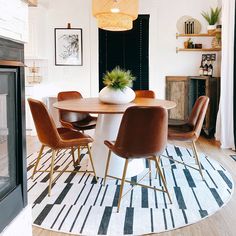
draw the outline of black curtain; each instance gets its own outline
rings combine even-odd
[[[137,19],[133,23],[133,29],[128,31],[118,32],[107,31],[99,29],[99,91],[104,87],[102,79],[106,71],[112,70],[115,66],[119,65],[122,69],[131,70],[132,73],[136,78],[133,85],[134,90],[149,90],[149,21],[150,15],[139,15]]]
[[[235,26],[234,37],[235,35],[234,40],[234,97],[233,95],[234,103],[234,132],[235,148],[236,146],[236,13],[235,15]]]

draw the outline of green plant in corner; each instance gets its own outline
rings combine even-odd
[[[211,8],[210,10],[210,14],[209,12],[202,12],[201,14],[209,24],[210,25],[214,25],[218,22],[221,11],[221,8],[217,7],[215,9]]]
[[[133,82],[135,79],[136,78],[132,75],[130,70],[125,71],[118,66],[111,71],[107,71],[103,78],[103,83],[108,87],[117,90],[119,89],[122,90],[126,87],[132,87],[133,83]]]

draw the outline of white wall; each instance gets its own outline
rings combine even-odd
[[[0,36],[6,38],[12,39],[15,41],[25,42],[28,41],[28,5],[24,2],[20,0],[0,0],[0,4],[1,8],[0,13]]]
[[[96,20],[92,17],[91,6],[91,1],[77,0],[50,0],[47,10],[47,15],[41,16],[47,19],[42,34],[46,39],[46,44],[39,47],[46,52],[48,60],[48,77],[44,79],[43,83],[37,86],[35,97],[54,95],[61,90],[80,90],[84,96],[97,96],[98,90],[98,32],[96,24]],[[150,89],[155,90],[159,98],[164,98],[165,94],[165,76],[170,75],[198,75],[198,70],[201,59],[201,53],[197,52],[190,53],[188,52],[181,52],[176,55],[176,46],[182,47],[184,39],[180,39],[176,40],[175,35],[177,31],[176,27],[176,23],[179,18],[184,15],[189,15],[199,20],[202,24],[202,32],[206,32],[206,23],[201,14],[202,10],[207,11],[210,6],[214,7],[218,4],[218,0],[180,0],[176,1],[172,0],[140,0],[140,14],[150,14]],[[68,22],[72,23],[72,27],[78,27],[83,29],[83,66],[74,67],[62,66],[54,66],[54,28],[66,27]],[[195,38],[194,42],[202,43],[210,46],[212,39],[200,38]],[[35,23],[35,27],[40,24],[41,18],[40,15]],[[40,11],[37,8],[30,11]]]

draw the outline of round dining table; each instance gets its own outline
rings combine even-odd
[[[57,102],[53,104],[55,108],[71,112],[98,114],[97,124],[96,125],[94,137],[94,141],[92,145],[92,155],[97,176],[100,177],[104,177],[107,158],[108,156],[108,148],[104,144],[104,140],[115,141],[118,133],[119,128],[123,114],[128,107],[135,106],[160,106],[168,110],[174,108],[176,105],[176,103],[172,101],[148,98],[137,98],[133,101],[131,103],[118,105],[114,104],[109,104],[101,102],[98,98],[83,98],[79,99],[75,99]],[[116,154],[112,153],[109,169],[109,175],[112,175],[121,178],[124,164],[124,159],[115,155]],[[126,177],[130,177],[135,176],[142,172],[145,167],[144,163],[144,159],[132,159],[129,164]],[[139,138],[145,138],[144,136]]]

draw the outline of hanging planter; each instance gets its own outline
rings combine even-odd
[[[106,103],[115,104],[125,104],[130,102],[134,100],[135,98],[135,92],[130,88],[133,84],[133,81],[136,79],[134,78],[130,71],[125,71],[117,67],[111,71],[106,73],[103,79],[103,83],[107,86],[105,87],[101,90],[99,94],[99,98],[102,102]]]

